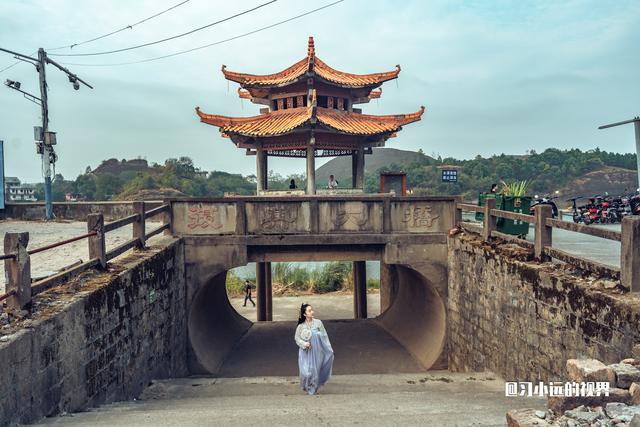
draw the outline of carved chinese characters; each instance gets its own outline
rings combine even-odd
[[[220,203],[192,202],[186,202],[184,203],[174,203],[174,212],[173,217],[174,227],[174,231],[179,234],[230,234],[235,232],[236,224],[236,204]]]
[[[443,221],[444,211],[442,213],[443,205],[439,203],[411,202],[398,202],[392,204],[392,213],[391,218],[393,231],[418,233],[427,232],[438,232],[444,230],[446,226]]]
[[[268,202],[246,203],[247,221],[247,231],[251,234],[281,234],[308,233],[310,230],[310,207],[308,202],[299,202]]]
[[[382,202],[339,201],[319,202],[319,228],[321,233],[342,232],[382,232]]]

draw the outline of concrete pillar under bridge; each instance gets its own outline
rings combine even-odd
[[[271,321],[273,316],[272,303],[272,287],[271,266],[271,262],[256,262],[256,274],[257,300],[256,304],[257,316],[257,321]]]
[[[367,296],[366,292],[367,288],[366,277],[366,261],[354,261],[352,267],[354,291],[353,298],[354,296],[354,318],[359,319],[367,319]]]

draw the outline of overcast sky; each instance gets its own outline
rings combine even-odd
[[[340,4],[292,22],[253,35],[177,57],[135,65],[102,67],[67,65],[96,88],[74,91],[64,74],[48,66],[51,131],[58,131],[58,171],[70,180],[106,158],[145,158],[150,162],[162,162],[168,157],[190,156],[201,169],[253,174],[256,162],[219,135],[217,128],[200,123],[194,112],[195,105],[210,113],[244,116],[257,114],[259,106],[237,99],[236,84],[227,82],[220,71],[221,63],[236,71],[263,74],[280,71],[306,55],[307,36],[315,36],[317,56],[335,68],[354,73],[380,72],[403,66],[398,80],[384,83],[382,99],[361,106],[366,114],[410,113],[427,106],[422,121],[408,126],[386,146],[462,158],[503,153],[518,154],[552,147],[634,152],[633,126],[598,131],[596,126],[640,115],[640,2],[636,1],[401,1],[346,0]],[[84,0],[1,0],[0,5],[0,47],[32,54],[39,47],[51,48],[78,42],[113,31],[177,4],[180,0]],[[170,12],[114,36],[74,48],[49,53],[85,53],[124,48],[181,33],[261,4],[268,0],[192,0]],[[248,32],[331,2],[321,1],[280,0],[249,14],[176,40],[136,50],[108,55],[55,59],[62,63],[103,64],[140,60],[198,46]],[[0,86],[0,139],[5,140],[5,174],[31,182],[41,181],[39,158],[35,155],[32,127],[40,122],[39,108],[15,92]],[[19,80],[25,90],[38,93],[37,76],[33,66],[22,63],[0,74],[0,79]],[[274,159],[269,167],[283,174],[304,171],[303,159]],[[14,61],[10,55],[0,54],[0,70]]]

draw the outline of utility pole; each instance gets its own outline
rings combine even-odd
[[[46,215],[46,219],[50,220],[54,218],[52,203],[52,167],[57,160],[57,155],[53,147],[56,143],[56,133],[49,131],[48,102],[48,88],[46,78],[46,65],[51,64],[63,72],[67,75],[75,90],[80,88],[79,82],[92,89],[93,87],[47,56],[46,52],[42,47],[38,51],[38,57],[34,58],[30,56],[0,48],[0,51],[12,54],[17,59],[30,63],[35,66],[39,76],[40,97],[31,94],[20,89],[21,85],[20,82],[9,80],[6,81],[5,85],[10,88],[22,93],[25,98],[41,106],[42,123],[42,127],[35,127],[34,137],[36,141],[37,153],[41,155],[44,180]]]
[[[598,127],[598,129],[603,129],[623,125],[625,124],[634,123],[635,131],[636,152],[637,162],[638,186],[640,189],[640,117],[637,116],[633,119],[624,121],[605,125]]]

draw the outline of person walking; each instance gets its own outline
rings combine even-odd
[[[252,289],[254,286],[249,280],[245,280],[244,291],[245,299],[244,297],[244,302],[243,306],[246,306],[247,300],[248,300],[252,303],[254,307],[256,306],[255,302],[252,299]]]
[[[301,304],[300,313],[294,339],[299,348],[298,355],[299,372],[301,389],[311,395],[318,394],[318,389],[326,383],[331,377],[334,358],[334,353],[327,333],[321,320],[314,318],[314,312],[312,306],[308,304]]]

